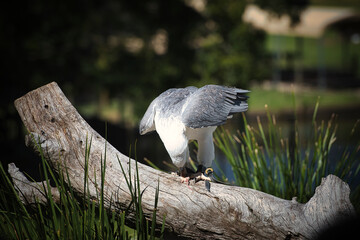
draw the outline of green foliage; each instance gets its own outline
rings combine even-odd
[[[108,95],[109,103],[114,99],[118,102],[131,102],[131,114],[122,104],[113,108],[125,108],[121,115],[111,116],[105,113],[107,120],[112,119],[117,122],[126,123],[133,117],[140,118],[151,100],[168,88],[192,85],[200,86],[208,83],[230,85],[246,88],[250,80],[262,80],[270,71],[264,44],[265,34],[244,23],[241,18],[248,1],[231,0],[221,1],[205,1],[202,11],[195,9],[188,0],[170,0],[124,1],[112,0],[98,1],[94,0],[82,1],[50,1],[34,0],[25,7],[20,7],[15,1],[5,1],[0,9],[0,52],[3,60],[1,66],[2,80],[0,84],[0,143],[4,148],[13,150],[3,159],[11,158],[22,159],[21,150],[14,141],[21,141],[21,124],[13,104],[14,98],[52,81],[56,81],[75,106],[95,101],[97,110],[106,108],[102,103],[102,95]],[[155,51],[154,42],[158,33],[162,34],[163,53]],[[272,5],[274,13],[278,9],[278,5]],[[281,0],[287,6],[293,5],[285,0]],[[103,119],[104,114],[97,112],[99,118]],[[94,111],[93,107],[83,111]]]
[[[155,198],[155,206],[154,213],[151,220],[152,224],[150,227],[144,217],[141,206],[141,195],[138,191],[140,185],[138,176],[137,165],[136,166],[135,191],[129,186],[133,201],[128,208],[129,209],[135,206],[136,210],[134,217],[137,221],[136,228],[132,229],[126,226],[125,222],[128,212],[123,210],[106,210],[104,201],[114,202],[110,199],[106,199],[103,191],[104,187],[104,180],[106,172],[106,152],[102,161],[101,179],[98,186],[101,186],[96,200],[90,198],[88,184],[88,167],[89,155],[91,147],[91,140],[86,142],[84,177],[84,195],[80,196],[74,192],[67,171],[57,175],[52,170],[45,159],[40,147],[38,148],[41,154],[44,177],[48,180],[42,183],[45,190],[46,204],[37,201],[36,204],[29,206],[21,201],[18,194],[6,173],[1,163],[0,166],[0,174],[2,183],[0,191],[0,231],[5,239],[135,239],[155,239],[156,208],[158,199],[159,192],[157,187]],[[49,177],[53,178],[56,188],[60,194],[60,203],[54,202],[52,195]],[[161,230],[161,236],[164,230],[164,220]]]
[[[86,99],[97,100],[103,91],[109,91],[109,98],[136,99],[136,112],[142,113],[147,103],[165,89],[193,84],[198,86],[207,83],[241,86],[245,88],[252,79],[262,80],[269,71],[266,52],[264,46],[265,34],[242,21],[242,17],[247,1],[230,0],[222,1],[207,1],[202,11],[190,6],[189,1],[179,0],[168,1],[160,0],[149,0],[145,2],[109,0],[105,1],[69,2],[43,1],[35,0],[28,7],[19,9],[17,4],[8,1],[0,10],[0,45],[4,59],[3,74],[5,79],[1,98],[4,103],[12,104],[14,93],[24,91],[38,87],[55,80],[76,103]],[[278,0],[277,3],[266,7],[274,12],[290,12],[298,6],[283,0]],[[163,52],[156,51],[154,44],[157,34],[162,34]]]
[[[243,130],[233,135],[222,128],[215,133],[215,145],[224,153],[232,167],[235,179],[235,183],[240,186],[248,187],[263,191],[282,198],[289,199],[296,197],[301,202],[305,202],[309,200],[313,194],[315,189],[321,182],[321,178],[330,174],[334,174],[346,181],[350,183],[354,178],[359,176],[360,165],[359,156],[360,143],[359,140],[354,148],[346,147],[340,159],[337,159],[335,163],[330,162],[330,154],[334,142],[336,138],[336,126],[334,116],[326,124],[323,120],[319,125],[316,121],[316,117],[318,106],[317,102],[314,112],[312,121],[311,134],[307,139],[301,139],[297,127],[296,120],[293,127],[293,134],[286,138],[276,123],[276,118],[267,110],[267,125],[264,125],[258,116],[256,128],[248,124],[244,114],[243,118],[245,126]],[[359,187],[353,191],[352,198],[354,203],[360,201]],[[355,125],[351,134],[354,134],[356,126]]]
[[[213,83],[235,84],[242,85],[259,76],[266,65],[262,64],[264,59],[263,48],[264,34],[243,23],[242,15],[248,2],[235,0],[220,0],[206,1],[202,10],[191,5],[191,1],[177,0],[120,1],[114,0],[98,1],[90,0],[85,3],[80,1],[72,2],[40,1],[36,0],[24,9],[12,2],[6,2],[0,10],[0,44],[5,66],[3,74],[8,77],[12,89],[18,88],[31,89],[51,81],[56,81],[77,97],[79,92],[98,93],[98,90],[107,89],[115,96],[120,90],[122,97],[138,97],[147,99],[153,97],[152,93],[144,93],[141,89],[151,89],[161,91],[167,88],[186,84],[195,80],[208,81],[210,77]],[[289,1],[283,0],[271,1],[257,0],[253,2],[265,9],[277,14],[290,14],[294,20],[309,1]],[[165,52],[157,52],[153,46],[154,37],[159,32],[165,33]],[[213,37],[217,38],[215,43],[207,44]]]
[[[138,164],[136,160],[135,164],[136,168],[136,172],[133,176],[135,180],[132,180],[131,167],[131,161],[129,158],[128,177],[122,165],[120,160],[118,159],[119,163],[129,190],[131,195],[132,200],[128,209],[131,207],[135,208],[135,217],[136,215],[135,224],[137,232],[137,239],[145,240],[150,239],[155,239],[156,219],[156,213],[159,194],[159,181],[155,194],[155,199],[154,210],[152,215],[151,226],[151,231],[149,234],[149,221],[145,218],[142,206],[142,195],[146,188],[141,191],[140,188],[140,183],[138,169]],[[165,221],[165,216],[164,216],[162,225],[161,230],[161,239],[163,234]],[[131,148],[130,151],[131,153]],[[136,153],[136,148],[135,151]]]
[[[208,1],[203,15],[207,22],[200,28],[198,39],[198,43],[194,65],[196,78],[190,83],[199,86],[211,83],[240,86],[245,89],[251,79],[263,79],[268,70],[265,66],[267,66],[264,46],[265,34],[261,31],[256,30],[246,23],[242,22],[242,16],[247,3],[245,1],[228,0],[224,1]]]

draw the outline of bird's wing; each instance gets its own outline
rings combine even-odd
[[[248,96],[244,95],[250,91],[246,90],[215,85],[206,85],[198,90],[188,97],[183,107],[182,116],[182,120],[185,126],[192,128],[199,128],[211,126],[218,126],[224,124],[228,118],[230,116],[235,113],[247,111],[248,107],[247,100]]]
[[[166,117],[170,116],[179,115],[183,105],[187,98],[195,92],[197,91],[197,87],[189,86],[191,87],[181,88],[175,88],[169,89],[161,94],[155,99],[157,103],[156,104],[156,108],[159,113],[162,117]]]

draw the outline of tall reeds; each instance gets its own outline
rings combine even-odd
[[[132,181],[130,177],[127,177],[127,172],[122,172],[127,180],[132,199],[131,203],[126,210],[109,210],[106,206],[105,202],[109,200],[111,205],[113,199],[105,199],[104,191],[104,182],[106,171],[106,151],[101,160],[101,179],[95,179],[99,181],[96,186],[100,186],[96,199],[91,199],[89,194],[88,181],[88,166],[91,148],[91,139],[86,141],[85,163],[84,170],[84,185],[83,194],[74,193],[68,173],[66,170],[60,174],[56,174],[45,159],[40,147],[38,147],[41,157],[41,162],[42,172],[45,180],[43,187],[45,191],[46,204],[39,201],[31,205],[25,204],[20,200],[19,193],[15,189],[3,167],[0,163],[1,186],[0,191],[0,231],[4,239],[145,239],[155,239],[156,234],[161,240],[164,229],[164,220],[161,228],[156,231],[156,210],[159,194],[159,188],[156,189],[154,205],[154,212],[151,221],[144,218],[141,202],[140,184],[138,170],[136,161],[136,176]],[[125,224],[129,208],[135,208],[134,215],[136,221],[135,228],[129,228]],[[51,190],[50,177],[60,194],[60,202],[55,202],[52,195]]]
[[[265,126],[259,116],[255,127],[248,123],[244,113],[243,115],[244,129],[233,134],[223,128],[215,132],[214,140],[216,145],[226,157],[232,168],[236,185],[256,189],[282,198],[289,199],[296,197],[298,201],[305,202],[309,200],[314,193],[316,187],[321,183],[321,179],[329,174],[334,174],[348,182],[358,176],[360,168],[360,161],[359,157],[360,141],[358,141],[355,147],[346,147],[343,151],[341,157],[334,162],[330,162],[330,156],[336,137],[336,127],[334,114],[327,123],[323,121],[318,125],[316,118],[319,103],[317,103],[313,114],[311,126],[311,134],[304,139],[301,140],[296,119],[289,134],[285,135],[277,124],[275,116],[266,108],[266,122]],[[352,197],[355,204],[360,201],[359,187],[353,191]]]

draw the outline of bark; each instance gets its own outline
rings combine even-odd
[[[180,237],[202,239],[283,239],[288,238],[303,239],[314,238],[321,230],[330,226],[338,219],[352,216],[356,213],[349,199],[350,190],[348,185],[337,177],[330,175],[324,179],[309,202],[302,204],[292,200],[284,200],[262,192],[247,188],[211,183],[211,193],[205,189],[203,181],[188,187],[179,181],[178,177],[154,169],[148,166],[138,163],[141,190],[145,189],[142,202],[146,216],[150,217],[154,207],[155,191],[159,181],[160,192],[157,213],[158,225],[166,214],[166,233],[173,233]],[[106,148],[106,170],[104,188],[105,197],[109,200],[105,202],[107,208],[125,209],[131,201],[130,193],[120,166],[119,160],[128,174],[130,163],[131,173],[135,172],[135,162],[118,151],[87,124],[65,96],[56,83],[51,83],[26,94],[15,101],[16,108],[29,133],[26,143],[37,149],[35,142],[38,142],[47,160],[58,173],[66,168],[72,186],[75,191],[82,194],[84,183],[85,149],[91,140],[91,147],[89,160],[88,183],[90,196],[95,199],[100,186],[96,183],[101,177],[101,162],[104,161]],[[28,202],[33,202],[35,198],[45,201],[41,197],[43,191],[42,184],[29,182],[14,164],[9,164],[9,171],[14,181],[15,187],[21,191]],[[53,188],[54,200],[58,198],[57,188]],[[111,198],[114,204],[109,204]]]

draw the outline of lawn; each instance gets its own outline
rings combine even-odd
[[[268,35],[265,43],[266,45],[266,49],[270,52],[279,54],[279,66],[282,68],[286,68],[287,62],[291,64],[291,59],[288,57],[296,57],[298,51],[302,57],[302,64],[305,69],[317,69],[320,61],[323,61],[324,65],[327,69],[338,70],[351,70],[358,77],[360,77],[359,65],[360,51],[360,44],[356,44],[351,42],[343,42],[341,36],[335,32],[327,31],[321,40],[314,38],[302,38],[302,46],[298,50],[297,43],[298,38],[294,36],[280,36]],[[319,58],[319,54],[323,55],[322,59]]]
[[[260,113],[265,111],[264,105],[267,105],[273,113],[276,113],[284,111],[293,111],[294,107],[293,92],[295,92],[296,109],[313,109],[319,97],[321,109],[327,109],[332,108],[336,109],[342,107],[355,107],[360,106],[360,89],[353,89],[333,91],[329,90],[318,91],[317,89],[311,89],[297,88],[295,89],[289,86],[285,91],[277,88],[265,87],[257,85],[250,88],[249,99],[249,113]],[[120,123],[124,124],[129,127],[135,127],[141,116],[135,116],[134,105],[137,103],[129,101],[122,101],[116,98],[109,99],[108,104],[101,107],[95,101],[77,105],[79,104],[74,103],[79,110],[80,114],[86,117],[92,117],[97,116],[104,121],[110,122],[115,124]]]
[[[272,112],[288,111],[293,109],[294,105],[293,96],[294,91],[295,97],[295,101],[297,109],[314,108],[318,98],[320,97],[320,104],[321,108],[327,108],[353,107],[360,106],[360,89],[342,90],[335,91],[329,90],[319,91],[315,89],[295,89],[293,92],[290,88],[288,91],[282,91],[273,89],[269,89],[259,86],[255,86],[249,89],[251,90],[249,101],[249,112],[259,112],[264,111],[264,106],[268,105]]]

